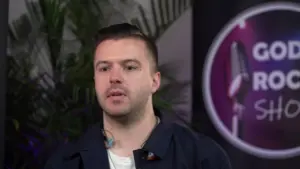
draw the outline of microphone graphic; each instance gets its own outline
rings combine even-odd
[[[243,115],[245,108],[244,104],[244,100],[247,94],[251,84],[250,81],[250,76],[247,57],[244,45],[239,41],[235,41],[231,44],[230,59],[230,83],[228,89],[228,96],[232,99],[233,103],[233,110],[234,114],[232,118],[232,134],[240,138],[242,137],[243,123],[242,118],[243,120]]]

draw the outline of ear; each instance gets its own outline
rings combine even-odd
[[[152,85],[152,93],[154,93],[159,89],[161,82],[161,73],[159,72],[155,72],[152,77],[153,82]]]

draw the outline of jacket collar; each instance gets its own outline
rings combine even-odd
[[[76,142],[72,148],[72,150],[66,153],[65,156],[67,159],[71,159],[77,155],[81,155],[83,159],[85,164],[90,165],[92,164],[97,166],[101,165],[99,166],[107,165],[108,168],[108,162],[107,153],[104,142],[104,137],[101,131],[103,128],[103,119],[101,119],[100,122],[94,125]],[[170,126],[162,114],[158,109],[154,108],[156,117],[157,115],[160,119],[160,123],[157,126],[153,131],[142,149],[154,153],[154,155],[162,159],[166,155],[167,151],[169,145],[173,135],[171,125]],[[88,169],[94,169],[92,166]],[[99,165],[94,164],[98,163]]]

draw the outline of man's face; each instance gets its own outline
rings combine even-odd
[[[111,116],[124,116],[131,112],[141,110],[150,100],[153,93],[159,88],[160,82],[160,72],[153,72],[153,63],[149,52],[145,44],[142,40],[131,38],[122,38],[124,39],[112,40],[104,40],[96,49],[94,60],[94,72],[95,86],[98,100],[104,112]]]

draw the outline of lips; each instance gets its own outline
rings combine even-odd
[[[124,92],[120,90],[112,90],[114,91],[110,91],[107,96],[109,99],[109,97],[113,97],[126,96],[125,92]]]

